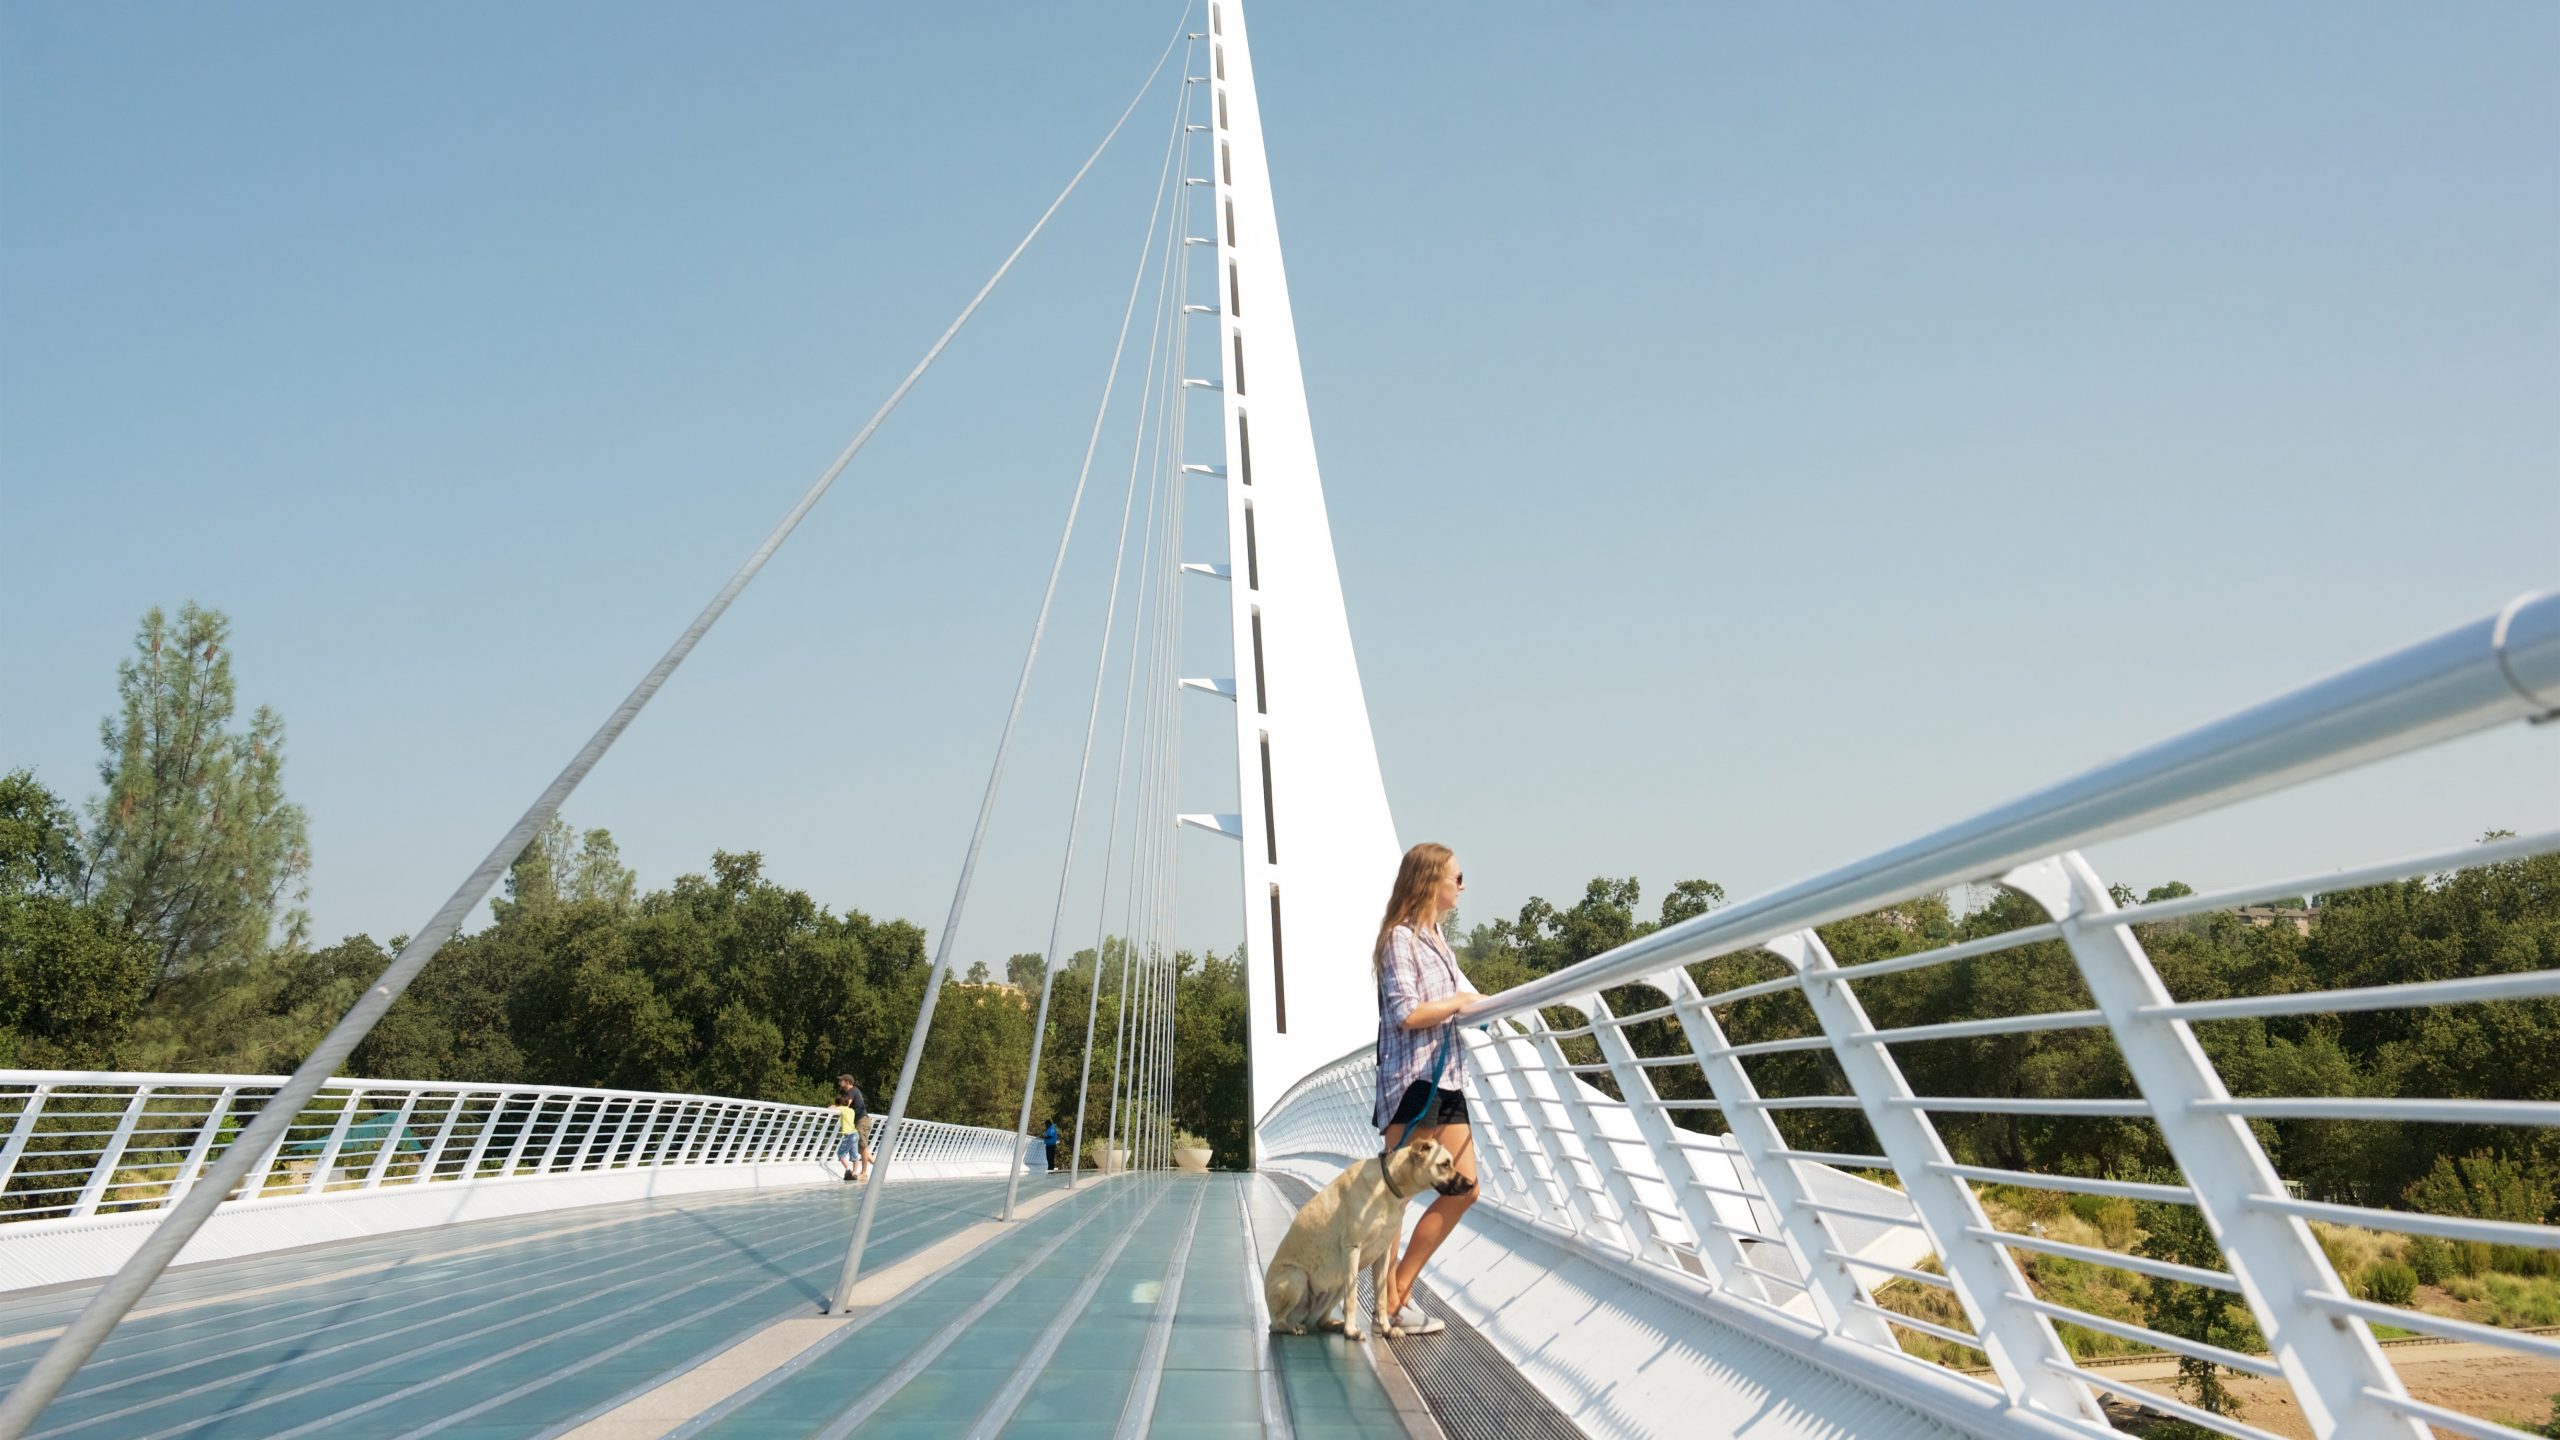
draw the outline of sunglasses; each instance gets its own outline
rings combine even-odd
[[[1465,882],[1464,872],[1460,871],[1453,877],[1456,883],[1463,885]]]

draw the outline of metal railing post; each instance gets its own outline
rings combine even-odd
[[[535,1172],[538,1176],[553,1173],[557,1157],[565,1142],[584,1099],[576,1094],[563,1094],[558,1097],[562,1102],[562,1115],[554,1122]]]
[[[641,1121],[640,1132],[635,1141],[630,1163],[634,1167],[653,1167],[659,1163],[659,1153],[665,1137],[665,1128],[659,1123],[666,1103],[663,1099],[653,1099]]]
[[[1641,1260],[1650,1250],[1667,1263],[1676,1264],[1669,1241],[1659,1232],[1653,1217],[1642,1209],[1611,1145],[1567,1061],[1543,1017],[1535,1012],[1523,1017],[1532,1052],[1537,1056],[1590,1165],[1617,1213],[1618,1246],[1632,1259]],[[1600,1005],[1595,993],[1559,1002],[1590,1019]]]
[[[1515,1152],[1511,1121],[1500,1111],[1500,1101],[1491,1088],[1490,1073],[1495,1067],[1488,1054],[1490,1045],[1471,1046],[1470,1058],[1479,1074],[1474,1101],[1481,1101],[1481,1116],[1471,1107],[1474,1134],[1479,1143],[1479,1183],[1491,1182],[1487,1194],[1499,1204],[1505,1194],[1517,1195],[1516,1208],[1524,1208],[1534,1216],[1546,1213],[1538,1196],[1538,1183]],[[1374,1116],[1374,1111],[1363,1101],[1374,1100],[1355,1091],[1346,1103],[1359,1109],[1364,1116]],[[1490,1155],[1491,1166],[1483,1162]],[[1364,1125],[1362,1139],[1368,1135]]]
[[[1563,1101],[1539,1095],[1533,1080],[1543,1077],[1543,1070],[1524,1067],[1510,1054],[1513,1047],[1528,1050],[1534,1060],[1535,1050],[1519,1033],[1516,1023],[1495,1026],[1493,1042],[1503,1055],[1519,1111],[1531,1135],[1546,1158],[1557,1196],[1569,1214],[1571,1229],[1594,1242],[1603,1239],[1603,1219],[1591,1205],[1591,1195],[1557,1137],[1554,1123],[1542,1108],[1549,1103],[1562,1107]]]
[[[367,1190],[378,1189],[405,1133],[419,1092],[412,1087],[404,1095],[399,1110],[378,1144],[377,1151],[362,1187]]]
[[[634,1116],[641,1106],[637,1097],[623,1097],[617,1121],[597,1168],[603,1170],[618,1168],[622,1165],[623,1144]]]
[[[1739,1240],[1720,1224],[1713,1197],[1700,1189],[1688,1152],[1677,1140],[1682,1131],[1671,1122],[1649,1077],[1603,996],[1594,991],[1583,1008],[1592,1025],[1594,1038],[1625,1096],[1629,1112],[1660,1163],[1666,1181],[1695,1238],[1698,1259],[1707,1270],[1709,1283],[1739,1292],[1766,1295],[1766,1289],[1750,1278]],[[1658,991],[1665,987],[1659,979],[1646,982]]]
[[[2397,1374],[2361,1318],[2327,1313],[2306,1301],[2308,1295],[2348,1293],[2304,1219],[2259,1209],[2254,1198],[2285,1195],[2281,1181],[2242,1116],[2196,1112],[2195,1104],[2230,1099],[2221,1078],[2185,1021],[2147,1017],[2144,1009],[2172,1004],[2172,998],[2128,925],[2108,920],[2114,902],[2092,867],[2075,852],[2010,871],[2002,882],[2032,898],[2061,925],[2066,946],[2214,1235],[2228,1267],[2315,1435],[2428,1437],[2430,1427],[2369,1398],[2406,1394]]]
[[[2088,1386],[2071,1373],[2071,1357],[2050,1319],[2005,1299],[2030,1290],[2013,1256],[2003,1247],[1980,1236],[1992,1227],[1967,1183],[1932,1167],[1953,1161],[1934,1125],[1920,1108],[1889,1048],[1873,1039],[1874,1026],[1819,935],[1808,929],[1774,939],[1767,947],[1790,964],[1884,1155],[1892,1161],[2003,1389],[2015,1403],[2030,1404],[2055,1414],[2103,1422],[2103,1414]],[[1793,1199],[1779,1200],[1773,1175],[1762,1176],[1784,1216],[1803,1213]],[[1846,1270],[1836,1262],[1825,1262],[1826,1272]]]
[[[446,1093],[446,1107],[435,1136],[411,1184],[431,1183],[440,1169],[442,1160],[463,1109],[468,1092],[457,1090]],[[467,1168],[462,1178],[468,1178]]]
[[[702,1137],[710,1108],[705,1102],[688,1099],[677,1102],[683,1125],[681,1136],[672,1147],[671,1164],[680,1166],[692,1164],[696,1145]]]
[[[237,1198],[245,1200],[261,1198],[292,1127],[288,1125],[279,1130],[273,1139],[267,1142],[263,1151],[247,1173]],[[262,1115],[266,1106],[274,1104],[279,1091],[270,1089],[260,1109]],[[247,1126],[243,1126],[243,1135],[247,1134]]]
[[[1569,1232],[1582,1233],[1579,1212],[1567,1198],[1568,1182],[1537,1133],[1538,1120],[1531,1108],[1535,1101],[1498,1040],[1490,1037],[1472,1052],[1489,1115],[1486,1132],[1502,1140],[1532,1214]]]
[[[482,1163],[502,1117],[508,1098],[506,1091],[491,1092],[490,1105],[475,1135],[474,1142],[458,1178],[469,1180],[480,1178]]]
[[[358,1110],[365,1091],[362,1087],[351,1087],[345,1092],[346,1097],[323,1150],[314,1165],[312,1177],[305,1190],[306,1194],[325,1194],[328,1177],[334,1168],[347,1133]]]
[[[163,1206],[173,1204],[195,1185],[226,1116],[238,1087],[227,1085],[222,1088],[209,1108],[207,1116],[163,1201]],[[5,1189],[6,1179],[5,1167],[0,1167],[0,1189]]]
[[[143,1112],[152,1088],[146,1085],[136,1087],[125,1107],[116,1128],[94,1164],[90,1174],[69,1214],[76,1217],[94,1214]]]
[[[8,1186],[36,1128],[37,1121],[53,1088],[52,1084],[40,1082],[31,1087],[20,1112],[14,1119],[5,1147],[0,1147],[0,1194],[5,1194]]]
[[[1845,1248],[1819,1213],[1806,1208],[1812,1197],[1793,1161],[1778,1153],[1792,1148],[1744,1064],[1733,1054],[1721,1022],[1687,971],[1674,969],[1644,980],[1672,1003],[1704,1077],[1724,1116],[1743,1169],[1767,1198],[1779,1240],[1825,1329],[1898,1353],[1900,1348],[1887,1324],[1870,1309],[1866,1289],[1846,1264],[1824,1258],[1827,1249]]]
[[[500,1169],[500,1178],[511,1178],[517,1173],[523,1154],[531,1142],[535,1123],[549,1098],[540,1091],[527,1094],[528,1105],[524,1114],[517,1123],[516,1131]]]

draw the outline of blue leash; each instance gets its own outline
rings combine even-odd
[[[1444,1027],[1442,1039],[1431,1077],[1429,1093],[1425,1095],[1422,1106],[1411,1121],[1407,1123],[1401,1136],[1390,1150],[1401,1148],[1410,1141],[1410,1137],[1423,1118],[1436,1108],[1439,1081],[1445,1069],[1449,1051],[1454,1041],[1456,1027],[1454,1023]]]

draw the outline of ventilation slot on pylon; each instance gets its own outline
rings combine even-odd
[[[1263,660],[1262,627],[1259,610],[1256,606],[1251,613],[1251,628],[1256,696],[1257,714],[1268,714]]]
[[[1213,49],[1214,67],[1214,73],[1217,79],[1222,80],[1226,78],[1225,74],[1223,52],[1223,46],[1218,46]]]
[[[1231,317],[1240,315],[1240,287],[1236,265],[1230,262],[1228,275],[1230,292],[1228,312]]]
[[[1247,567],[1248,589],[1258,590],[1258,554],[1254,505],[1249,500],[1244,507],[1245,546]]]
[[[1274,790],[1269,737],[1266,731],[1260,735],[1260,754],[1262,774],[1262,787],[1265,810],[1267,863],[1277,865],[1276,838],[1276,818],[1272,807]]]
[[[1270,887],[1271,948],[1272,952],[1275,1031],[1281,1034],[1287,1033],[1285,999],[1285,973],[1283,959],[1280,888],[1275,882]]]
[[[1218,127],[1222,131],[1228,129],[1226,96],[1224,90],[1220,89],[1217,96]]]
[[[1232,249],[1236,244],[1236,235],[1233,203],[1231,199],[1225,204],[1226,237],[1228,246]]]
[[[1250,486],[1253,482],[1250,449],[1248,416],[1240,409],[1237,415],[1238,453],[1238,471],[1242,485]]]
[[[1219,7],[1213,5],[1210,10],[1213,34],[1222,34],[1221,12]]]
[[[1246,393],[1244,361],[1242,346],[1242,338],[1239,333],[1235,338],[1233,344],[1234,364],[1233,375],[1235,395],[1241,396]]]
[[[1233,182],[1231,150],[1223,140],[1220,145],[1221,175],[1222,183],[1232,186]]]

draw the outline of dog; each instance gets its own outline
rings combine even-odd
[[[1345,1339],[1364,1340],[1357,1316],[1356,1278],[1364,1266],[1372,1271],[1373,1295],[1382,1294],[1407,1198],[1426,1187],[1444,1192],[1458,1180],[1456,1155],[1436,1141],[1424,1140],[1347,1168],[1303,1206],[1271,1258],[1263,1281],[1273,1332],[1306,1335],[1310,1324],[1323,1325],[1337,1304],[1342,1309]],[[1377,1328],[1388,1337],[1400,1335],[1391,1315],[1376,1316]]]

